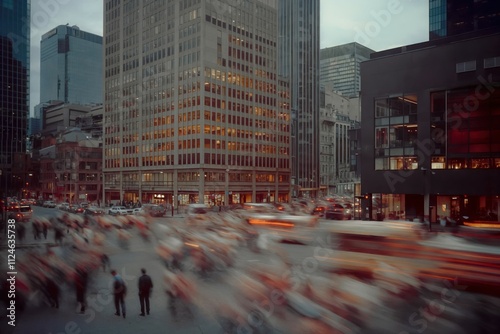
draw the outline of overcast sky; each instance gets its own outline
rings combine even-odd
[[[321,0],[321,48],[334,46],[352,42],[357,42],[377,51],[383,50],[395,47],[422,42],[428,40],[428,0]],[[39,103],[40,71],[40,41],[42,35],[57,26],[66,24],[79,26],[81,30],[101,35],[103,30],[103,0],[31,0],[31,11],[32,23],[31,27],[30,112],[33,113],[34,106]]]

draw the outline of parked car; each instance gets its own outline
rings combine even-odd
[[[337,203],[333,203],[333,204],[328,205],[325,211],[325,218],[327,219],[342,220],[347,219],[346,216],[346,210],[342,204]]]
[[[104,215],[105,211],[102,209],[98,207],[92,206],[88,206],[90,207],[85,208],[84,213],[85,215],[96,216],[100,215]]]
[[[113,215],[129,215],[133,214],[133,209],[129,209],[123,206],[113,206],[108,210],[108,214]]]
[[[57,206],[55,202],[51,200],[48,200],[43,203],[43,207],[50,208],[56,208],[56,206]]]
[[[8,212],[8,219],[13,219],[17,222],[28,222],[31,220],[33,211],[30,205],[24,205],[14,204],[10,206],[9,206],[7,210]]]

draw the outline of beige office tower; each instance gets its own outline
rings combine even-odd
[[[104,0],[104,51],[105,71],[103,195],[106,203],[127,202],[172,203],[176,206],[191,203],[204,203],[214,205],[227,205],[248,202],[287,202],[290,191],[290,115],[288,83],[277,76],[277,0],[242,0],[238,1],[214,0],[141,1],[137,0]]]

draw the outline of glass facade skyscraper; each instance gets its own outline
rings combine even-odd
[[[103,97],[102,71],[103,67],[102,58],[102,37],[97,35],[80,30],[77,26],[60,25],[43,35],[41,42],[40,87],[40,103],[58,100],[67,103],[87,104],[96,103],[102,103]]]
[[[14,166],[14,162],[19,159],[18,155],[24,155],[26,151],[27,121],[29,109],[29,89],[30,29],[29,25],[30,19],[30,0],[0,0],[0,168],[1,172],[0,178],[2,195],[14,195],[23,186],[21,178],[13,172],[14,167],[19,171],[19,166]]]
[[[292,196],[296,197],[305,196],[315,197],[318,193],[320,184],[319,160],[319,127],[320,109],[319,105],[320,95],[319,83],[320,63],[320,0],[279,0],[278,25],[279,32],[278,45],[278,56],[279,74],[290,82],[290,89],[292,124],[292,182],[294,186],[292,190]]]
[[[429,39],[433,40],[448,36],[452,36],[464,33],[495,27],[500,27],[500,1],[496,0],[429,0]]]

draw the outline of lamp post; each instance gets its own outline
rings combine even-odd
[[[423,167],[419,168],[422,172],[424,180],[423,181],[423,193],[424,199],[423,197],[424,213],[424,222],[428,223],[428,229],[430,233],[432,230],[430,215],[430,208],[429,204],[430,200],[430,196],[429,191],[430,181],[429,179],[430,175],[434,175],[435,173],[431,171],[431,173],[427,173],[427,168]]]
[[[226,168],[225,173],[225,192],[224,201],[224,205],[229,205],[229,168]]]

